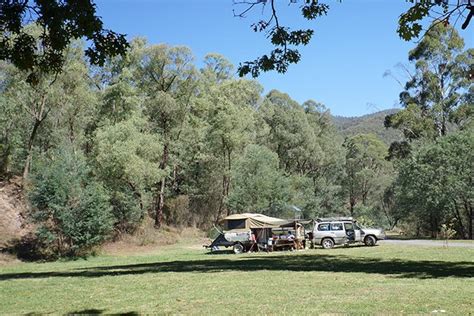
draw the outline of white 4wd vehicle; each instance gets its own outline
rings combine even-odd
[[[368,246],[372,246],[376,245],[377,241],[385,239],[385,234],[383,229],[367,228],[360,227],[355,221],[350,218],[346,219],[320,219],[315,223],[313,233],[313,243],[316,245],[321,245],[323,248],[328,249],[332,248],[336,245],[340,245],[342,244],[347,245],[353,243],[363,243]]]

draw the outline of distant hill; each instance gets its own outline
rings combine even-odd
[[[353,136],[357,134],[366,134],[371,133],[378,136],[388,145],[395,141],[402,139],[402,134],[398,130],[392,129],[386,129],[384,126],[384,120],[386,115],[396,113],[399,109],[389,109],[358,117],[354,117],[332,116],[333,122],[339,132],[344,136]]]

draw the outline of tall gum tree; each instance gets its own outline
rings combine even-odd
[[[209,126],[207,132],[207,137],[209,141],[209,145],[217,161],[222,177],[221,195],[216,220],[220,219],[221,215],[229,213],[228,204],[228,198],[231,188],[231,173],[235,155],[243,151],[244,147],[255,138],[255,109],[258,103],[262,89],[260,85],[253,81],[243,80],[227,80],[214,86],[206,98],[209,104],[208,113]]]
[[[28,73],[17,69],[10,64],[4,64],[2,71],[4,78],[4,96],[11,102],[18,105],[30,119],[30,125],[28,135],[25,141],[25,154],[23,170],[23,179],[27,180],[29,173],[34,149],[38,136],[46,121],[50,120],[52,131],[67,130],[69,140],[74,143],[78,135],[78,123],[86,107],[95,104],[93,93],[89,90],[88,69],[84,61],[80,44],[70,45],[66,55],[63,72],[57,75],[43,74],[34,86],[28,83]],[[67,125],[58,125],[59,120]],[[51,137],[44,139],[47,143]]]
[[[377,186],[377,184],[384,172],[388,163],[385,159],[387,152],[387,146],[373,134],[360,134],[347,139],[344,144],[346,151],[346,160],[345,167],[346,175],[344,183],[345,190],[348,197],[349,210],[352,217],[355,215],[355,207],[360,201],[363,205],[367,205],[369,196]]]
[[[446,135],[450,129],[456,128],[456,118],[462,117],[457,111],[465,111],[473,106],[465,94],[472,94],[472,80],[468,79],[474,63],[474,48],[464,50],[464,41],[452,26],[441,24],[435,24],[427,33],[416,47],[409,52],[409,60],[415,65],[413,74],[407,69],[409,79],[400,95],[400,103],[406,108],[401,111],[386,117],[385,126],[401,129],[408,140],[413,140],[422,137],[434,138]]]
[[[163,145],[162,156],[160,164],[160,168],[164,173],[169,174],[173,172],[170,164],[173,144],[178,137],[185,121],[187,112],[191,104],[192,97],[195,93],[195,81],[196,71],[192,63],[193,57],[190,50],[185,47],[171,47],[164,45],[148,45],[144,43],[141,47],[137,47],[139,59],[137,70],[138,85],[145,98],[145,105],[144,112],[148,119],[154,132],[160,135]],[[155,224],[157,228],[161,227],[163,220],[163,211],[165,203],[167,175],[156,184],[156,193],[154,205],[155,215]]]

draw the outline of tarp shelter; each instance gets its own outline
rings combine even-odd
[[[285,241],[283,246],[289,247],[293,247],[297,241],[300,244],[305,237],[304,232],[304,228],[300,220],[287,220],[268,216],[256,213],[243,213],[241,214],[233,214],[226,217],[220,222],[224,231],[207,247],[213,249],[222,246],[228,247],[233,245],[234,249],[240,249],[240,251],[253,251],[274,249],[274,245],[281,245],[283,239]],[[297,240],[289,242],[285,239],[289,231],[293,231]],[[237,244],[240,248],[235,248]]]
[[[274,228],[279,227],[282,225],[288,224],[287,220],[271,217],[265,215],[254,213],[243,213],[241,214],[234,214],[230,215],[223,219],[225,230],[244,229],[270,228]]]

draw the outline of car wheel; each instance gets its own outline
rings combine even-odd
[[[376,241],[375,237],[371,236],[367,236],[366,238],[365,236],[364,242],[366,246],[374,246],[376,245]]]
[[[327,238],[323,239],[321,244],[324,249],[330,249],[334,247],[334,241],[330,238]]]
[[[240,254],[244,252],[244,248],[242,244],[238,243],[233,246],[233,252],[236,254]]]

